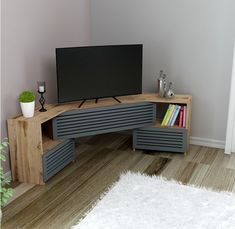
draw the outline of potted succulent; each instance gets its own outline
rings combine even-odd
[[[24,117],[28,118],[33,117],[34,113],[35,105],[35,94],[31,91],[23,91],[19,96],[19,100],[21,107],[22,112]]]
[[[9,187],[10,179],[4,176],[3,167],[2,169],[2,164],[1,162],[6,160],[4,153],[5,153],[5,149],[8,145],[8,143],[6,139],[1,142],[0,143],[0,207],[4,206],[8,200],[12,195],[13,191],[13,189]],[[1,208],[0,210],[0,221],[1,223],[2,213]]]

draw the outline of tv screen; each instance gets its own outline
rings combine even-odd
[[[58,96],[58,102],[61,103],[86,99],[92,99],[117,96],[136,94],[142,93],[142,53],[143,45],[113,45],[111,46],[95,46],[83,47],[61,48],[56,49],[57,80]]]

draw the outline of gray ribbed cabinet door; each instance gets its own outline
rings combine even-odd
[[[145,127],[134,131],[133,136],[133,148],[137,149],[152,150],[159,151],[178,152],[182,152],[182,153],[186,151],[186,129],[182,128],[165,128],[149,127]]]
[[[45,183],[49,178],[50,178],[61,170],[73,160],[75,159],[75,143],[74,139],[68,139],[63,142],[51,150],[45,153],[44,154],[42,158],[43,166],[43,179]]]
[[[155,121],[156,117],[156,105],[152,103],[148,102],[143,102],[139,103],[125,104],[120,104],[111,106],[99,107],[95,108],[79,109],[73,110],[62,114],[53,119],[53,135],[54,139],[63,138],[72,138],[92,135],[113,132],[117,131],[128,130],[150,125]]]

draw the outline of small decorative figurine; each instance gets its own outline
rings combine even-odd
[[[172,89],[172,82],[169,83],[169,88],[167,91],[167,86],[166,75],[162,69],[160,72],[160,77],[158,79],[158,94],[160,97],[164,97],[169,99],[174,97],[175,94],[174,93]]]
[[[175,94],[172,89],[172,82],[169,83],[169,88],[165,95],[165,97],[169,99],[174,97]]]
[[[160,72],[160,76],[158,80],[158,93],[160,97],[164,97],[165,96],[166,88],[166,74],[162,74],[164,73],[162,69]]]
[[[45,99],[43,95],[46,91],[46,86],[45,82],[38,82],[38,92],[41,96],[39,100],[39,102],[41,105],[41,109],[38,111],[43,112],[48,111],[44,108],[45,100]]]

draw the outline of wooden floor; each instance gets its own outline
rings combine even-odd
[[[77,223],[82,216],[92,205],[107,188],[109,185],[118,180],[120,174],[126,171],[143,172],[152,175],[161,175],[169,179],[174,179],[184,183],[198,186],[207,187],[217,190],[231,191],[235,193],[235,155],[224,155],[223,150],[197,146],[191,146],[190,151],[186,156],[178,154],[137,151],[133,152],[131,148],[131,139],[129,135],[119,134],[108,134],[93,137],[80,139],[77,146],[78,160],[70,164],[61,172],[54,177],[44,186],[38,186],[27,184],[15,184],[15,194],[11,201],[7,206],[3,208],[3,223],[2,228],[10,229],[23,228],[31,228],[56,229],[69,228]]]

